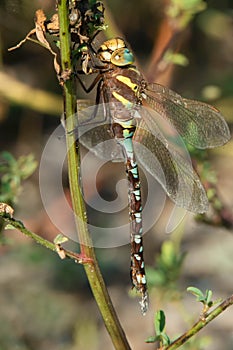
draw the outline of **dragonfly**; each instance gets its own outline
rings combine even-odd
[[[97,74],[90,87],[86,88],[82,80],[81,83],[86,92],[90,92],[96,87],[96,103],[91,118],[93,124],[99,124],[98,128],[91,128],[79,138],[82,145],[93,151],[102,158],[110,158],[114,161],[124,161],[126,170],[128,186],[128,202],[130,229],[131,255],[131,265],[130,272],[132,284],[141,295],[141,311],[144,315],[148,308],[148,299],[147,284],[143,254],[143,237],[141,188],[138,162],[159,182],[172,201],[179,206],[195,213],[205,213],[208,208],[208,200],[204,189],[198,176],[188,161],[170,144],[158,125],[157,117],[160,116],[169,122],[186,142],[200,149],[217,147],[226,143],[230,137],[229,129],[223,117],[217,109],[205,103],[184,98],[175,92],[159,84],[147,82],[134,64],[135,60],[132,52],[122,38],[113,38],[102,43],[98,49],[94,49],[90,46],[83,54],[82,63],[82,71],[87,74]],[[107,147],[101,146],[100,141],[114,139],[113,147]],[[101,105],[102,123],[97,120],[97,111]]]

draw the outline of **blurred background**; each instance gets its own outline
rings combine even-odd
[[[155,344],[145,344],[145,339],[154,334],[153,317],[156,310],[163,309],[167,317],[167,332],[172,339],[187,330],[198,318],[202,307],[196,302],[194,297],[185,291],[188,286],[193,285],[204,291],[208,289],[213,290],[214,299],[225,298],[232,294],[233,280],[233,243],[232,228],[233,186],[232,176],[233,166],[233,148],[231,140],[227,145],[203,154],[193,154],[204,184],[211,183],[215,192],[212,211],[205,217],[199,217],[197,222],[193,214],[187,214],[179,227],[171,235],[165,233],[171,206],[169,202],[156,224],[145,236],[145,260],[147,264],[151,302],[149,311],[145,317],[141,316],[137,300],[128,294],[131,287],[129,277],[130,245],[106,249],[97,249],[96,253],[110,294],[133,350],[156,349]],[[36,10],[42,7],[48,18],[55,12],[55,1],[2,0],[0,4],[0,91],[1,201],[14,204],[16,218],[22,220],[27,228],[51,240],[60,232],[45,212],[40,195],[38,166],[34,172],[35,162],[39,163],[46,142],[52,132],[59,124],[62,111],[62,91],[53,68],[53,59],[50,53],[38,45],[28,42],[15,51],[8,52],[8,48],[18,44],[34,26],[33,18]],[[0,263],[0,350],[61,349],[66,350],[81,349],[113,349],[90,290],[82,267],[68,260],[63,261],[55,254],[39,246],[16,231],[8,230],[1,234]],[[182,24],[182,16],[173,18],[165,15],[171,1],[137,0],[104,1],[108,26],[107,36],[117,35],[126,38],[136,56],[138,65],[148,79],[170,87],[185,97],[199,99],[214,105],[221,110],[231,129],[233,118],[233,35],[232,1],[205,1],[206,8],[196,14],[188,25]],[[230,308],[181,349],[233,350],[232,311]],[[123,164],[105,164],[98,175],[98,190],[105,200],[113,201],[119,194],[127,204],[126,191],[116,192],[116,183],[125,177]],[[173,47],[183,54],[177,64],[158,68],[157,62],[175,31],[178,36]],[[111,225],[111,220],[128,222],[127,208],[114,217],[106,217],[89,208],[90,222]],[[65,224],[70,225],[71,218],[63,215],[61,200],[59,196],[51,205],[52,210],[64,219]],[[3,193],[4,167],[6,163],[11,176],[11,186],[7,195]],[[94,194],[87,180],[84,188],[90,201],[95,201]],[[64,173],[64,192],[69,202],[68,180]],[[73,243],[72,248],[78,252],[78,244]],[[201,159],[207,164],[203,172]],[[205,174],[207,167],[211,176]],[[82,92],[78,98],[86,97]],[[23,158],[31,154],[35,157]]]

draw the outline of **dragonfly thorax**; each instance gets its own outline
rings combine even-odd
[[[103,92],[104,90],[107,97],[110,108],[111,114],[112,119],[117,122],[119,121],[126,121],[131,119],[135,119],[141,106],[141,93],[140,82],[142,78],[141,74],[134,66],[126,67],[118,67],[116,66],[110,70],[105,72],[102,76],[102,83],[101,81]]]

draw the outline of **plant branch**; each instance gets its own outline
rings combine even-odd
[[[14,218],[10,215],[3,211],[0,211],[0,217],[2,217],[5,222],[21,232],[26,236],[33,239],[35,242],[43,246],[52,251],[57,252],[60,256],[59,251],[59,249],[63,251],[64,253],[64,257],[70,258],[75,260],[75,262],[82,263],[92,263],[92,261],[87,259],[81,255],[68,250],[62,247],[58,244],[53,243],[40,236],[26,228],[22,222],[21,221]]]
[[[233,295],[231,295],[231,296],[218,305],[215,309],[210,312],[203,317],[191,327],[191,329],[186,332],[174,341],[169,345],[163,348],[163,350],[172,350],[176,349],[186,342],[193,336],[197,333],[215,318],[219,315],[230,306],[233,304]]]
[[[90,236],[88,231],[86,210],[79,184],[80,174],[80,156],[75,133],[76,123],[76,92],[71,58],[70,39],[68,13],[68,4],[67,0],[60,0],[58,4],[59,26],[60,34],[61,66],[62,70],[61,77],[63,79],[64,103],[64,109],[66,128],[67,154],[69,179],[72,202],[76,225],[81,251],[81,255],[93,261],[93,264],[85,264],[84,267],[91,288],[109,334],[116,349],[130,349],[130,347],[118,319],[102,277],[95,255]]]

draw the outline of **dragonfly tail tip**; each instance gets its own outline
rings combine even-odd
[[[142,297],[140,302],[139,303],[141,308],[141,312],[143,316],[145,316],[148,309],[148,293],[146,292],[142,294]]]

